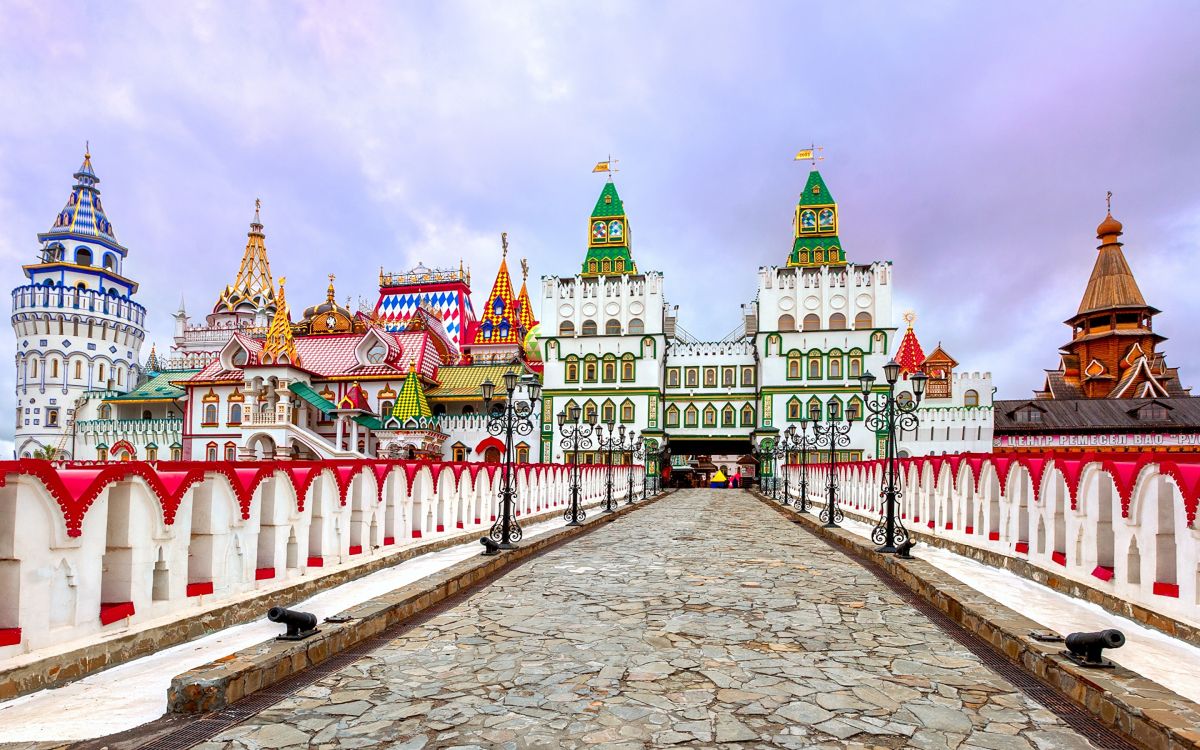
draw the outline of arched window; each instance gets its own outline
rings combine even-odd
[[[829,363],[829,368],[828,377],[831,379],[840,379],[842,375],[841,372],[842,368],[841,367],[842,361],[840,355],[831,355]]]
[[[793,421],[798,421],[801,417],[801,404],[795,397],[789,400],[787,407],[787,419]]]
[[[232,462],[236,460],[236,445],[230,441],[224,444],[224,460],[228,462]]]
[[[754,409],[749,403],[743,406],[741,413],[741,425],[744,427],[753,427],[755,423]]]
[[[602,272],[607,274],[611,272],[611,263],[610,259],[603,259],[601,263]]]
[[[565,367],[565,380],[568,382],[578,382],[579,378],[579,367],[578,363],[573,361],[567,363]]]
[[[602,380],[609,383],[616,382],[616,372],[617,374],[616,362],[611,360],[606,360],[603,364],[603,373]]]
[[[516,448],[516,462],[520,464],[525,464],[529,462],[529,446],[524,444],[519,444]]]
[[[855,319],[855,329],[868,329],[872,327],[873,321],[871,314],[868,312],[863,311],[856,314]]]
[[[679,368],[668,368],[666,372],[666,381],[667,387],[676,388],[680,386],[680,372]]]
[[[601,421],[606,424],[616,422],[616,413],[615,406],[611,400],[606,400],[603,405],[601,411]]]
[[[847,406],[847,418],[851,421],[859,421],[862,417],[862,402],[858,397],[854,397]]]
[[[476,413],[474,406],[468,404],[463,407],[461,413],[464,415],[472,415]],[[389,407],[389,412],[391,410]]]
[[[715,427],[717,422],[717,410],[711,403],[704,408],[704,427]]]
[[[588,272],[591,274],[596,274],[598,271],[598,265],[596,260],[593,259],[588,261]]]
[[[99,364],[98,371],[98,379],[102,385],[105,383],[106,377],[106,366],[103,362]]]
[[[862,372],[862,364],[861,357],[857,355],[851,355],[848,361],[848,375],[852,378],[857,378],[861,376]]]
[[[726,405],[722,410],[722,427],[732,427],[736,426],[736,411],[732,405]]]
[[[568,320],[569,321],[564,321],[560,324],[559,333],[560,336],[573,336],[575,332],[575,328],[573,322]]]
[[[152,462],[158,460],[158,451],[157,447],[152,444],[147,446],[145,450],[146,456],[146,461]]]
[[[229,409],[229,423],[235,425],[241,424],[242,420],[242,405],[239,403],[231,403]]]
[[[105,253],[103,261],[103,265],[104,269],[115,272],[116,266],[115,256],[111,253]]]
[[[975,407],[979,406],[979,396],[978,391],[971,389],[965,391],[963,395],[964,401],[964,406],[969,407]]]
[[[204,424],[209,425],[217,424],[218,418],[217,404],[207,404],[204,408]]]
[[[625,423],[630,423],[634,421],[635,417],[635,411],[634,404],[628,399],[622,403],[621,410],[621,421]]]
[[[814,313],[811,313],[806,315],[803,321],[803,331],[815,331],[820,330],[820,319],[818,315]]]
[[[623,360],[621,367],[621,379],[625,382],[631,382],[635,380],[635,363],[631,360]]]
[[[387,400],[380,402],[380,415],[385,418],[389,416],[393,410],[394,402]]]
[[[81,246],[75,251],[75,264],[83,266],[91,266],[93,259],[92,253],[89,248]]]
[[[586,361],[584,367],[584,378],[585,382],[596,382],[597,378],[597,363],[593,361]]]
[[[699,411],[695,405],[689,405],[685,411],[685,427],[698,427]]]
[[[821,359],[819,354],[814,352],[810,354],[808,360],[807,377],[810,379],[821,379]]]
[[[99,418],[104,420],[111,419],[112,411],[111,405],[107,404],[103,404],[99,410]]]
[[[671,405],[666,410],[665,414],[666,426],[669,427],[679,427],[679,409],[675,405]]]
[[[593,320],[585,320],[582,325],[581,334],[587,336],[593,336],[597,334],[597,323]]]
[[[74,378],[78,380],[82,379],[82,360],[76,360],[74,363]]]
[[[607,335],[621,335],[621,325],[619,320],[611,319],[606,322],[605,330]]]
[[[872,335],[872,352],[886,352],[886,336],[884,332],[878,331]]]
[[[799,379],[802,377],[801,368],[801,358],[798,352],[793,352],[788,354],[787,375],[788,379]]]
[[[808,418],[813,421],[821,421],[821,404],[819,400],[813,399],[808,403]]]
[[[644,322],[639,318],[634,318],[629,321],[627,331],[630,334],[644,334]]]
[[[147,409],[142,411],[142,416],[140,417],[144,420],[148,420],[152,419],[152,412]]]
[[[845,315],[839,312],[831,315],[829,321],[829,328],[835,330],[841,330],[846,328],[846,319]]]
[[[213,462],[217,461],[218,455],[218,447],[215,442],[211,442],[206,445],[205,456],[207,461]]]
[[[788,332],[797,330],[794,317],[789,314],[784,314],[779,317],[778,322],[778,330],[782,332]]]
[[[59,362],[57,358],[53,358],[55,359],[51,359],[51,377],[56,378],[59,376]]]

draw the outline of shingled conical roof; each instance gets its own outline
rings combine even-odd
[[[1122,251],[1122,244],[1117,239],[1122,233],[1122,225],[1109,213],[1098,228],[1098,237],[1101,241],[1097,258],[1076,314],[1080,315],[1108,309],[1123,308],[1144,308],[1148,307]]]
[[[261,201],[256,200],[254,218],[250,225],[247,242],[237,276],[233,284],[224,289],[214,307],[213,313],[232,312],[243,306],[248,306],[254,310],[263,309],[271,312],[275,306],[275,296],[263,229],[260,217]]]
[[[925,355],[919,342],[913,330],[912,324],[915,320],[915,315],[906,312],[905,317],[908,326],[895,356],[895,360],[901,367],[901,373],[905,376],[916,373],[925,359]]]

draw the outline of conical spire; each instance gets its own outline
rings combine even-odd
[[[901,373],[905,376],[915,373],[924,361],[925,356],[913,329],[912,325],[916,318],[915,314],[910,311],[904,314],[904,319],[907,324],[907,329],[901,341],[895,357],[896,362],[901,365]]]
[[[398,421],[402,426],[411,419],[415,419],[422,427],[436,422],[419,375],[410,367],[401,390],[395,402],[390,416]]]
[[[528,266],[526,259],[521,259],[522,275],[522,286],[517,301],[518,321],[522,334],[528,334],[537,323],[533,313],[532,307],[527,288]]]
[[[278,293],[275,298],[277,305],[275,314],[268,328],[263,350],[262,359],[265,364],[283,364],[300,365],[293,337],[289,311],[284,292],[285,277],[280,277]]]
[[[260,213],[262,200],[256,199],[254,217],[250,225],[247,242],[239,270],[233,285],[225,288],[214,307],[213,313],[234,312],[241,306],[248,306],[251,311],[261,309],[272,310],[276,303]]]
[[[1122,243],[1117,240],[1123,232],[1123,225],[1112,217],[1111,204],[1105,218],[1097,228],[1097,237],[1101,243],[1098,247],[1098,256],[1076,314],[1081,315],[1102,310],[1117,308],[1148,308],[1122,250]]]
[[[156,351],[156,345],[152,344],[151,350],[145,364],[145,370],[148,372],[157,372],[161,371],[161,366]]]
[[[73,175],[76,181],[66,205],[56,217],[51,228],[41,239],[64,234],[72,234],[109,239],[115,243],[116,239],[113,228],[104,211],[100,198],[100,194],[96,186],[100,180],[95,173],[91,162],[90,151],[85,151],[84,159],[78,171]]]
[[[629,225],[623,203],[611,179],[605,183],[589,220],[588,231],[588,250],[582,266],[581,275],[619,275],[637,273],[636,264],[632,259],[629,235]]]
[[[521,344],[517,305],[506,260],[507,250],[507,234],[502,232],[502,243],[503,251],[501,263],[492,290],[477,323],[473,344]]]
[[[839,210],[836,202],[818,170],[812,169],[794,211],[794,241],[787,265],[805,267],[846,264],[845,253],[838,236]]]

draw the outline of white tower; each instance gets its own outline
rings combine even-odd
[[[102,205],[89,153],[85,153],[83,164],[74,175],[76,181],[68,201],[48,232],[39,234],[39,261],[22,267],[29,283],[14,289],[12,323],[16,337],[16,452],[18,457],[42,457],[73,458],[71,436],[76,404],[86,391],[126,392],[138,383],[140,351],[145,335],[145,309],[131,299],[139,286],[123,274],[128,249],[119,244]]]

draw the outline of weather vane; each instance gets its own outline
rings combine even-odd
[[[1111,215],[1111,199],[1113,194],[1111,190],[1106,192],[1106,196],[1107,212]]]
[[[527,279],[528,275],[528,264],[526,258],[522,258],[520,262],[521,266],[523,275],[523,279]]]
[[[593,173],[608,173],[611,180],[611,174],[619,171],[616,165],[619,161],[612,158],[610,154],[606,160],[597,162],[593,169]]]
[[[823,151],[823,147],[818,147],[814,144],[810,144],[811,147],[799,150],[794,158],[795,161],[806,160],[810,160],[813,166],[816,166],[817,161],[824,160],[824,157],[817,154]]]
[[[502,258],[506,258],[508,249],[507,232],[501,232],[502,250]]]

